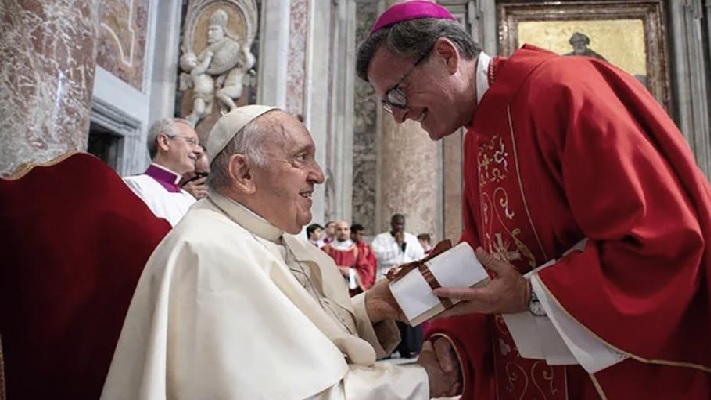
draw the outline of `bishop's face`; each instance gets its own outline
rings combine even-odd
[[[470,120],[473,110],[469,107],[465,110],[458,98],[468,78],[457,68],[457,55],[451,50],[443,50],[439,44],[440,38],[435,44],[429,54],[418,63],[419,57],[403,57],[393,53],[383,45],[377,50],[371,60],[368,71],[368,79],[381,99],[388,100],[393,90],[399,90],[406,99],[406,105],[398,107],[389,107],[396,122],[401,123],[409,119],[419,123],[432,140],[438,140],[451,134]]]

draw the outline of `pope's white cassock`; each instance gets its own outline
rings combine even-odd
[[[425,399],[430,396],[426,371],[418,366],[400,366],[376,362],[375,358],[389,353],[399,339],[393,321],[384,321],[373,326],[366,313],[363,295],[350,299],[343,279],[331,258],[304,239],[285,233],[229,198],[211,192],[210,197],[197,203],[154,251],[140,279],[128,313],[102,394],[102,399],[266,399],[277,400],[300,399]]]

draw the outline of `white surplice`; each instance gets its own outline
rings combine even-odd
[[[302,238],[284,233],[242,206],[220,195],[211,194],[211,198],[198,202],[166,237],[152,255],[140,279],[130,307],[103,391],[102,399],[329,399],[427,399],[429,394],[427,375],[422,368],[379,363],[375,359],[391,350],[399,339],[393,321],[384,321],[373,327],[367,316],[362,295],[350,299],[341,275],[330,257]]]
[[[399,265],[421,259],[425,256],[424,250],[415,236],[409,233],[404,233],[405,250],[403,250],[389,231],[376,235],[371,244],[373,251],[376,256],[378,264],[378,269],[377,280],[383,279],[388,270]]]
[[[124,178],[124,182],[141,198],[156,216],[166,219],[173,226],[175,226],[195,202],[195,198],[183,189],[178,192],[171,192],[167,190],[153,178],[145,174],[133,176]]]

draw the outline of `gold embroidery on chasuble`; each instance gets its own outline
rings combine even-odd
[[[497,259],[509,261],[521,274],[525,274],[544,262],[545,253],[539,242],[537,233],[530,216],[522,184],[513,128],[509,120],[504,119],[493,123],[489,132],[496,132],[492,135],[477,135],[478,151],[477,155],[478,167],[480,217],[479,226],[479,236],[482,247]],[[562,400],[567,398],[565,376],[565,368],[558,366],[550,366],[543,360],[524,359],[520,357],[514,341],[503,319],[499,314],[494,317],[492,341],[497,382],[497,400],[529,399],[546,400]]]
[[[481,230],[484,248],[496,258],[509,261],[523,274],[536,267],[536,260],[533,254],[519,237],[523,230],[517,225],[526,221],[520,221],[525,214],[516,210],[522,206],[521,195],[516,184],[516,178],[517,170],[514,158],[509,150],[511,143],[503,135],[496,134],[487,141],[479,142],[478,159],[480,204],[481,208]]]

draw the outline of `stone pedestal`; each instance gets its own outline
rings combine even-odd
[[[0,174],[10,173],[23,163],[34,162],[44,162],[70,150],[85,149],[87,145],[92,89],[94,80],[98,18],[98,8],[96,0],[46,0],[42,1],[20,0],[0,0],[0,57],[3,61],[0,67],[0,108],[2,112],[0,119]]]
[[[436,240],[441,239],[438,227],[439,215],[438,208],[439,186],[439,156],[437,146],[420,127],[418,123],[410,121],[397,125],[391,116],[383,113],[383,126],[380,144],[380,161],[379,232],[389,230],[390,217],[397,212],[406,216],[406,231],[413,234],[426,233],[434,234]]]

